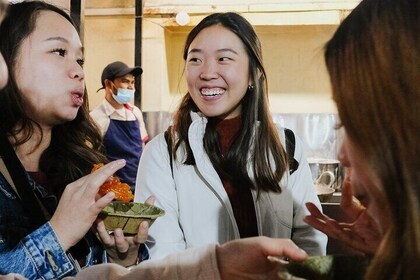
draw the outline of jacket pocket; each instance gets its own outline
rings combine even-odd
[[[273,228],[269,231],[274,232],[283,231],[283,230],[291,232],[293,225],[293,202],[292,197],[288,195],[286,190],[279,194],[270,192],[270,193],[261,193],[260,213],[262,221],[263,228],[272,225]],[[280,228],[285,227],[282,229]]]

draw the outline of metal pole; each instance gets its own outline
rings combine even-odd
[[[135,65],[137,66],[141,66],[142,64],[142,58],[141,60],[142,52],[142,21],[143,9],[142,0],[135,0],[136,4],[135,9]],[[142,76],[140,76],[140,77],[136,79],[135,92],[135,105],[140,108],[141,108],[141,102],[142,90],[141,92],[142,84]]]
[[[84,0],[70,0],[70,15],[74,22],[75,22],[77,30],[79,34],[82,45],[84,44],[84,8],[85,4]]]

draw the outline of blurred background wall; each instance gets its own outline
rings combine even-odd
[[[143,71],[141,93],[141,109],[146,112],[151,111],[161,111],[170,112],[174,111],[180,98],[186,91],[183,73],[182,49],[187,34],[197,22],[207,15],[214,12],[235,11],[245,16],[254,26],[262,42],[264,59],[268,77],[271,109],[273,113],[335,113],[335,107],[331,99],[328,79],[323,60],[323,47],[341,21],[359,1],[339,0],[308,1],[304,0],[273,1],[243,0],[220,1],[200,0],[193,1],[183,0],[172,1],[144,0],[140,2],[143,8],[141,58]],[[91,106],[95,107],[103,98],[103,92],[95,92],[100,86],[100,75],[102,70],[110,61],[121,60],[133,66],[135,53],[134,41],[135,37],[134,26],[136,0],[84,0],[84,40],[86,60],[85,67]],[[180,12],[186,12],[189,17],[187,24],[181,27],[174,18]]]

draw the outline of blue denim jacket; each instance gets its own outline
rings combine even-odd
[[[49,222],[48,222],[30,233],[30,226],[31,222],[24,210],[21,200],[17,196],[0,172],[0,274],[17,273],[21,274],[29,279],[57,279],[76,274],[80,268],[78,262],[73,259],[71,255],[63,250]],[[85,239],[87,243],[87,254],[85,260],[85,266],[106,262],[106,255],[103,247],[92,233],[88,233]],[[53,212],[57,204],[57,199],[53,196],[48,196],[44,188],[36,183],[28,176],[30,181],[31,186],[43,203],[49,212]]]

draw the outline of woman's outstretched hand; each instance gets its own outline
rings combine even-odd
[[[290,239],[277,239],[260,236],[260,237],[247,238],[231,241],[216,247],[216,251],[221,279],[227,279],[231,280],[242,279],[280,279],[279,273],[281,270],[282,263],[269,257],[286,257],[295,261],[303,260],[307,257],[306,253],[295,245]]]
[[[98,218],[95,224],[97,226],[93,229],[97,234],[98,237],[104,245],[111,262],[114,262],[126,267],[137,263],[138,253],[140,245],[145,242],[148,236],[148,231],[149,227],[148,222],[144,221],[140,224],[139,228],[136,235],[132,236],[124,236],[123,230],[119,228],[115,230],[111,236],[105,228],[103,221]],[[145,204],[153,205],[155,201],[155,196],[150,196],[145,202]]]
[[[95,172],[85,176],[67,185],[59,202],[56,210],[50,221],[51,225],[55,232],[62,246],[65,251],[77,243],[89,230],[92,226],[101,210],[112,201],[115,195],[111,192],[96,200],[99,188],[104,182],[118,170],[125,166],[125,160],[116,160],[104,166]]]
[[[346,245],[356,250],[366,254],[375,254],[381,240],[381,236],[377,224],[369,214],[364,206],[360,204],[357,200],[353,199],[353,193],[350,180],[346,180],[342,192],[340,206],[345,214],[353,221],[350,223],[345,223],[337,221],[321,213],[317,207],[311,203],[307,203],[306,205],[311,215],[305,217],[304,221],[315,228],[325,233],[330,237],[340,241]]]

